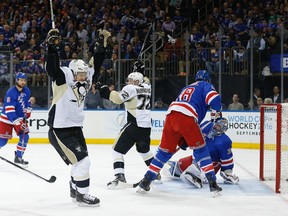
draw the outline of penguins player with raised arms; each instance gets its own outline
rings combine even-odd
[[[80,206],[99,206],[100,200],[96,197],[89,194],[90,176],[89,178],[90,166],[90,160],[88,154],[86,142],[82,130],[84,119],[84,102],[87,94],[92,85],[92,77],[94,73],[93,62],[93,58],[89,61],[90,67],[83,60],[79,59],[72,60],[67,67],[60,67],[60,62],[58,49],[60,44],[58,29],[51,29],[48,33],[46,40],[48,44],[48,51],[46,55],[46,69],[48,74],[52,80],[53,100],[48,115],[48,123],[49,129],[48,136],[50,142],[67,165],[72,164],[70,186],[70,197]]]

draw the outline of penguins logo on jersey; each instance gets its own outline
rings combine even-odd
[[[87,94],[89,90],[89,84],[86,82],[77,82],[72,86],[71,87],[77,99],[78,106],[80,106],[84,101]]]

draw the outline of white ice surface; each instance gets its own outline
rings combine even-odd
[[[51,145],[45,144],[34,145],[30,144],[27,149],[24,157],[30,164],[28,169],[48,179],[54,174],[57,178],[56,183],[48,183],[0,159],[0,216],[98,216],[187,216],[191,215],[196,216],[281,216],[288,215],[288,199],[286,195],[275,194],[271,185],[258,181],[259,165],[259,155],[258,150],[250,150],[234,149],[235,173],[240,177],[239,185],[226,185],[222,183],[222,178],[218,176],[218,182],[223,188],[222,197],[212,198],[207,184],[201,189],[194,189],[187,186],[183,182],[164,177],[162,185],[154,184],[152,190],[147,194],[138,194],[135,189],[107,190],[106,183],[114,179],[112,166],[111,145],[88,145],[91,162],[91,184],[90,193],[101,199],[100,207],[95,208],[79,207],[71,201],[69,194],[69,176],[71,167],[65,165]],[[147,169],[134,148],[125,156],[126,168],[126,178],[128,182],[134,183],[140,181]],[[0,149],[0,156],[13,161],[14,156],[15,144],[10,144]],[[180,151],[173,156],[174,160],[191,153]],[[156,151],[156,145],[151,148]]]

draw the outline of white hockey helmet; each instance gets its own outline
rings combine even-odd
[[[129,74],[126,81],[128,83],[126,84],[141,85],[143,82],[143,75],[139,72],[133,72]]]
[[[87,74],[89,66],[82,60],[80,59],[76,59],[74,60],[73,60],[70,62],[68,67],[70,68],[75,76],[80,72],[81,73],[85,73]]]

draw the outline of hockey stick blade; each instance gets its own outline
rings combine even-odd
[[[140,183],[140,182],[132,184],[133,183],[126,183],[119,181],[118,183],[119,187],[124,188],[136,188]]]
[[[20,169],[22,169],[22,170],[27,172],[45,181],[50,183],[54,183],[56,181],[56,177],[55,176],[51,176],[50,179],[47,179],[29,170],[24,168],[19,165],[12,162],[6,159],[1,156],[0,155],[0,159],[1,159],[6,162]]]
[[[56,181],[56,177],[55,176],[51,176],[49,180],[47,181],[50,183],[54,183]]]

